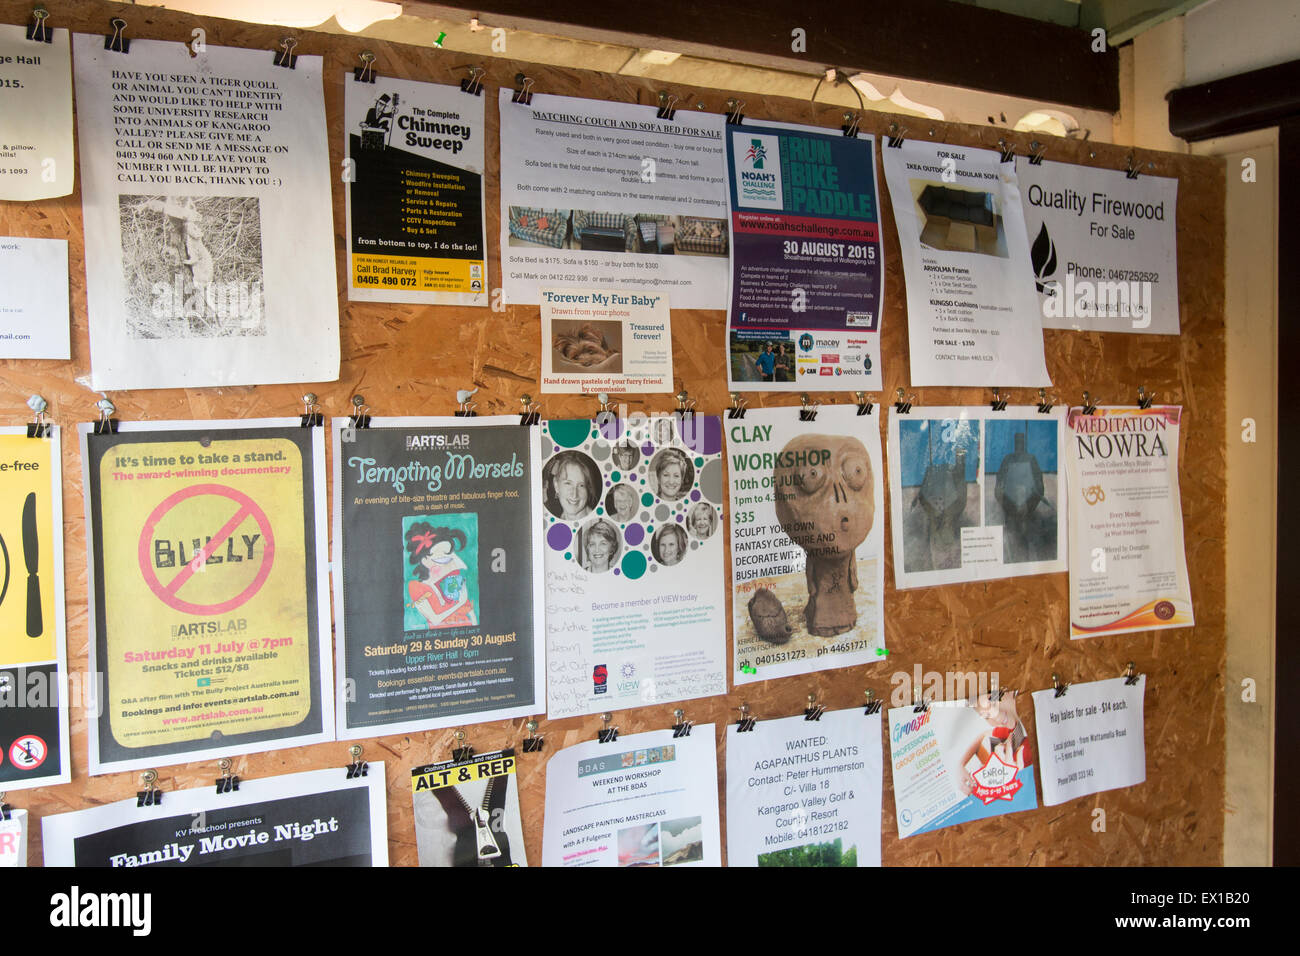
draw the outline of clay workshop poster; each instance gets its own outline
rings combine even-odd
[[[1193,626],[1194,616],[1185,552],[1178,467],[1183,409],[1179,406],[1156,406],[1146,409],[1131,407],[1101,407],[1089,416],[1080,408],[1070,409],[1067,462],[1070,494],[1070,617],[1072,638]]]
[[[1176,238],[1177,178],[1142,175],[1131,178],[1123,171],[1045,161],[1035,166],[1025,157],[1018,157],[1016,163],[1027,233],[1031,241],[1031,260],[1045,328],[1176,335],[1180,332]]]
[[[1001,162],[999,152],[906,139],[899,147],[883,147],[883,164],[898,232],[906,280],[910,384],[979,387],[1048,386],[1042,334],[1043,318],[1036,292],[1015,164]]]
[[[608,743],[592,740],[558,751],[547,763],[542,866],[659,867],[688,866],[717,867],[721,865],[721,835],[718,805],[715,726],[708,724],[695,726],[687,736],[675,737],[671,729],[620,737]]]
[[[527,866],[520,810],[516,755],[511,749],[475,755],[464,761],[448,761],[416,768],[411,771],[412,796],[419,865],[423,867],[496,867]]]
[[[1059,696],[1054,688],[1033,692],[1039,750],[1044,768],[1042,780],[1044,806],[1051,806],[1103,791],[1134,786],[1146,780],[1144,725],[1145,675],[1069,685],[1064,694]]]
[[[165,792],[162,802],[142,808],[135,797],[90,809],[46,816],[41,821],[45,865],[114,868],[161,867],[297,867],[301,866],[376,867],[388,866],[385,773],[383,763],[370,763],[367,775],[348,778],[343,767],[258,779],[244,779],[234,792],[215,793],[213,786]]]
[[[0,749],[0,792],[70,782],[68,715],[70,702],[90,704],[95,698],[94,690],[80,676],[70,680],[67,665],[64,596],[63,532],[60,429],[52,425],[49,438],[29,438],[24,427],[0,427]]]
[[[726,141],[729,198],[733,242],[728,329],[728,380],[730,389],[774,391],[825,390],[879,390],[882,383],[879,352],[884,274],[875,162],[875,137],[867,134],[848,136],[822,128],[770,122],[748,122],[728,128]]]
[[[1033,406],[1010,406],[998,412],[987,406],[957,407],[915,407],[907,414],[891,413],[888,419],[891,507],[895,586],[901,589],[1035,574],[1065,572],[1067,565],[1065,483],[1062,463],[1065,437],[1064,408],[1043,413]]]
[[[735,722],[728,727],[726,750],[728,866],[787,867],[869,867],[881,865],[882,748],[880,714],[853,709],[826,712],[815,722],[799,716],[757,722],[752,730],[741,732]]]
[[[732,681],[737,684],[881,661],[885,658],[883,620],[884,479],[878,415],[859,415],[856,406],[819,407],[815,421],[801,422],[799,408],[747,409],[744,419],[726,419],[730,501],[734,660]]]
[[[340,738],[350,739],[531,715],[543,712],[541,489],[536,475],[540,429],[520,427],[518,416],[376,419],[359,429],[348,419],[334,419],[334,515],[338,730]]]
[[[500,241],[503,295],[507,304],[541,304],[541,289],[574,287],[613,288],[667,295],[671,309],[725,309],[730,242],[725,194],[724,115],[680,110],[673,119],[658,118],[658,107],[536,93],[529,104],[512,102],[513,91],[503,87],[500,91]]]
[[[271,51],[211,46],[194,55],[187,43],[133,39],[127,53],[105,49],[104,36],[74,36],[78,133],[81,164],[92,388],[96,390],[213,386],[334,381],[339,375],[339,342],[332,204],[320,56],[298,56],[294,70],[275,66]]]
[[[489,305],[484,220],[484,100],[456,87],[377,76],[373,83],[359,82],[350,71],[345,77],[344,148],[350,167],[346,183],[348,294],[351,301],[478,306]]]
[[[121,423],[116,434],[94,434],[92,424],[80,425],[86,494],[91,672],[103,673],[102,711],[89,730],[90,773],[95,774],[284,748],[333,739],[323,430],[299,427],[297,419],[236,421]]]
[[[542,464],[538,478],[542,490],[547,648],[547,714],[555,718],[712,696],[726,692],[722,429],[719,417],[665,413],[651,416],[638,414],[625,418],[554,420],[542,422]]]
[[[972,701],[934,701],[919,713],[913,705],[888,710],[893,786],[899,836],[903,838],[969,821],[1037,808],[1033,746],[1018,715],[1015,691],[982,694]]]
[[[69,30],[45,26],[43,21],[30,25],[41,32],[29,40],[27,26],[0,24],[0,114],[5,118],[0,134],[0,201],[33,201],[70,195],[74,187],[72,80]]]

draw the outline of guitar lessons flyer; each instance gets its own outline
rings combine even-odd
[[[1070,612],[1071,638],[1193,626],[1194,619],[1185,552],[1178,470],[1181,406],[1154,406],[1148,410],[1132,407],[1099,407],[1093,415],[1085,415],[1080,407],[1070,409],[1067,461],[1070,502]]]
[[[484,100],[454,87],[378,76],[374,83],[357,82],[351,74],[345,76],[345,149],[353,174],[346,184],[348,279],[350,301],[483,306],[489,304],[484,223]]]
[[[95,698],[95,690],[80,674],[69,680],[66,657],[60,428],[53,426],[50,438],[28,438],[25,427],[0,427],[0,749],[0,792],[69,782],[68,708],[71,700],[89,705]]]
[[[884,660],[883,594],[884,484],[878,415],[858,415],[856,406],[820,407],[815,422],[800,422],[798,408],[748,409],[744,419],[726,419],[731,507],[731,573],[733,590],[734,682],[738,684]]]
[[[90,579],[91,671],[104,672],[103,712],[90,730],[90,773],[95,774],[289,747],[333,739],[325,506],[323,430],[299,427],[296,419],[236,421],[121,423],[117,434],[93,434],[92,424],[80,425],[86,495]]]
[[[517,416],[466,418],[383,418],[358,429],[347,419],[334,419],[336,594],[338,733],[344,740],[536,714],[543,710],[540,489],[537,479],[538,428],[521,428]]]
[[[768,122],[728,127],[726,142],[733,249],[729,317],[729,387],[739,390],[788,391],[815,390],[879,390],[882,383],[879,352],[884,273],[875,166],[875,137],[865,134],[849,137],[820,128]]]

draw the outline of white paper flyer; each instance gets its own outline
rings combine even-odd
[[[673,390],[671,320],[667,294],[623,289],[543,289],[541,310],[542,362],[541,392],[545,393],[668,392]]]
[[[534,93],[530,106],[511,102],[512,90],[500,91],[500,241],[505,301],[510,304],[540,304],[542,289],[579,285],[618,287],[667,295],[671,308],[726,309],[730,238],[725,191],[724,115],[679,111],[673,120],[657,119],[657,107]]]
[[[1125,677],[1069,686],[1059,698],[1054,689],[1033,692],[1039,751],[1044,769],[1042,777],[1043,805],[1051,806],[1094,793],[1138,785],[1146,780],[1144,725],[1145,676],[1141,674],[1131,686]]]
[[[883,594],[884,486],[878,415],[858,415],[856,406],[829,406],[818,409],[816,421],[801,422],[799,408],[747,409],[744,419],[726,419],[731,509],[731,569],[733,596],[734,683],[739,684],[884,660]]]
[[[63,239],[0,237],[0,288],[4,289],[4,300],[0,304],[0,358],[36,359],[70,359],[68,256],[68,241]]]
[[[27,867],[28,845],[28,810],[10,807],[7,818],[0,819],[0,869],[23,867]]]
[[[1066,461],[1070,499],[1070,617],[1072,638],[1192,626],[1194,618],[1185,552],[1178,470],[1181,406],[1155,406],[1145,410],[1133,407],[1100,407],[1090,416],[1077,407],[1070,410]]]
[[[0,116],[4,117],[0,132],[0,201],[32,201],[69,195],[74,188],[72,85],[69,30],[44,27],[44,22],[32,25],[42,31],[38,37],[27,39],[27,26],[0,24]]]
[[[1180,332],[1176,233],[1177,179],[1143,175],[1130,179],[1124,171],[1045,161],[1036,166],[1020,156],[1016,163],[1028,236],[1031,242],[1031,259],[1045,328],[1176,335]]]
[[[547,763],[542,865],[572,867],[721,866],[721,844],[714,724],[696,725],[688,736],[675,738],[671,730],[634,734],[604,744],[593,740],[559,751]]]
[[[320,56],[299,56],[293,70],[275,66],[271,52],[210,46],[194,57],[185,43],[134,39],[127,54],[105,49],[103,36],[78,34],[74,41],[93,390],[107,390],[334,381],[338,377],[339,345],[333,221]]]
[[[987,406],[955,407],[915,407],[907,414],[891,414],[888,421],[892,528],[895,584],[900,589],[996,578],[1065,571],[1067,553],[1064,473],[1061,466],[1065,437],[1065,409],[1059,408],[1041,414],[1035,406],[1010,406],[999,412]]]
[[[1042,339],[1042,317],[1034,285],[1029,249],[1014,163],[1001,164],[999,152],[910,140],[900,146],[883,148],[883,163],[899,237],[906,280],[911,384],[981,387],[1044,386],[1049,384]]]
[[[726,692],[725,599],[721,420],[715,416],[637,415],[624,419],[543,421],[541,483],[545,545],[548,717],[555,718],[712,696]]]
[[[733,722],[726,731],[728,865],[768,867],[869,867],[881,864],[881,820],[882,754],[880,713],[865,716],[862,710],[826,711],[817,722],[799,716],[758,722],[752,731],[741,732]]]

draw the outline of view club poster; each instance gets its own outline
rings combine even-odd
[[[70,782],[68,711],[73,699],[79,705],[95,700],[94,689],[79,675],[73,680],[68,674],[66,650],[60,429],[55,425],[49,438],[28,438],[25,427],[0,426],[0,749],[0,792]]]
[[[339,737],[349,739],[531,715],[544,711],[540,486],[537,479],[538,429],[520,427],[517,416],[489,416],[469,418],[376,418],[365,428],[354,427],[348,418],[334,420],[336,595]]]
[[[234,421],[121,423],[116,434],[94,434],[92,424],[81,425],[90,579],[90,670],[103,673],[102,713],[89,730],[90,773],[95,774],[283,748],[333,739],[325,502],[323,430],[300,427],[296,419]]]
[[[349,73],[345,78],[345,151],[351,174],[346,181],[346,201],[349,298],[354,301],[481,306],[489,304],[484,221],[484,97],[467,94],[456,87],[377,76],[374,83],[359,82]]]

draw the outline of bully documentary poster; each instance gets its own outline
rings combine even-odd
[[[728,336],[728,385],[735,390],[796,391],[812,388],[823,390],[878,390],[882,385],[879,350],[884,274],[873,135],[846,136],[819,128],[777,122],[728,128],[726,147],[733,246]]]
[[[345,148],[353,176],[347,183],[348,297],[354,301],[481,306],[488,304],[484,218],[484,100],[454,87],[379,76],[374,83],[358,82],[350,75],[345,78]]]
[[[538,429],[520,427],[517,416],[373,419],[369,428],[354,428],[348,418],[334,420],[336,592],[338,734],[345,739],[529,715],[543,711],[540,492],[535,472],[538,455]]]
[[[90,773],[95,774],[269,750],[333,739],[329,651],[324,449],[322,430],[301,428],[296,418],[240,421],[120,423],[118,434],[93,434],[90,423],[81,426],[90,582],[90,670],[103,673],[102,713],[89,731]]]
[[[884,660],[883,595],[884,500],[879,418],[846,405],[820,408],[814,422],[801,422],[799,408],[750,409],[745,418],[726,420],[731,506],[731,561],[733,596],[734,682],[738,684]]]

